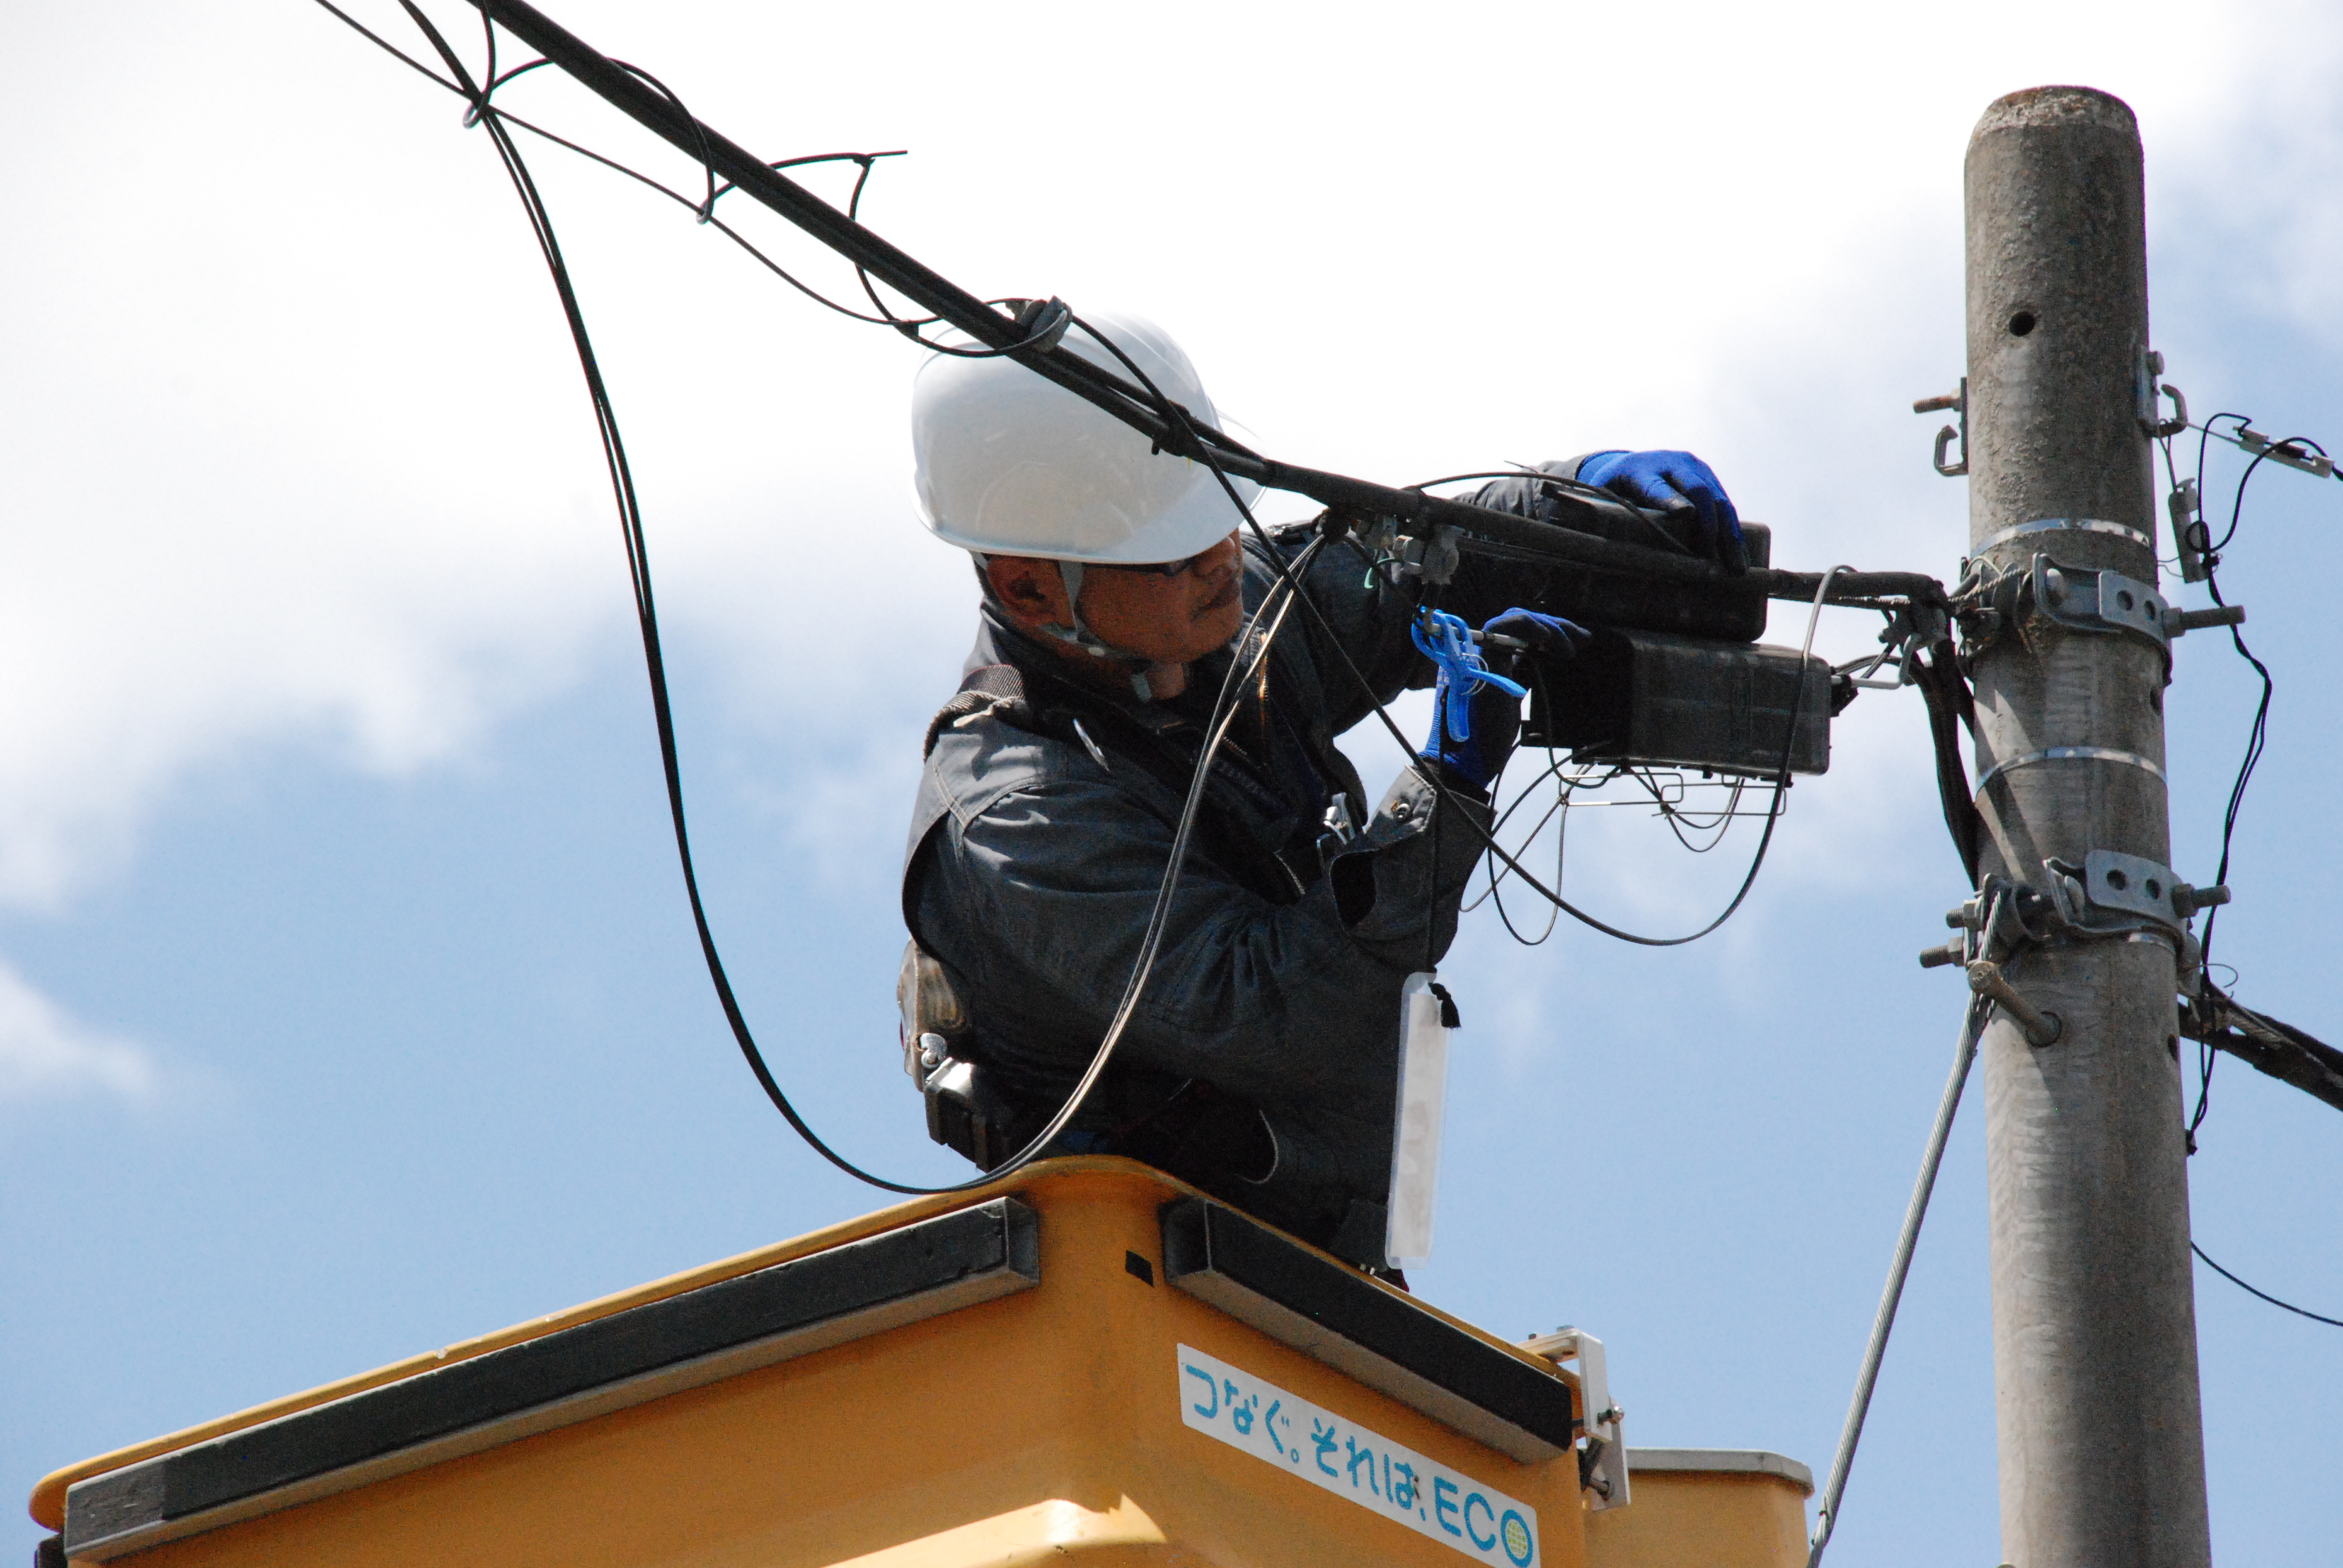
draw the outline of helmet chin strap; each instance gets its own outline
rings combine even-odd
[[[1036,629],[1054,639],[1083,650],[1094,657],[1130,665],[1129,681],[1133,694],[1143,702],[1155,699],[1145,673],[1157,662],[1147,656],[1110,643],[1100,638],[1083,623],[1078,605],[1086,567],[1079,561],[1057,560],[1055,564],[1067,596],[1071,625],[1055,622],[1041,622]],[[980,568],[990,564],[988,556],[971,551]],[[989,596],[991,591],[988,579],[985,590]]]
[[[1096,636],[1082,621],[1078,601],[1086,569],[1083,563],[1060,559],[1055,563],[1067,596],[1071,626],[1045,622],[1040,629],[1057,639],[1081,648],[1092,656],[1134,665],[1128,677],[1132,692],[1141,701],[1152,701],[1153,694],[1145,672],[1155,661],[1143,655],[1113,645]]]

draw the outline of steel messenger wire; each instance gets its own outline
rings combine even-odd
[[[1905,1217],[1897,1246],[1874,1322],[1810,1543],[1806,1568],[1818,1568],[1837,1521],[1847,1480],[1954,1120],[1976,1054],[1989,999],[1975,994],[1966,1008],[1955,1060],[1944,1090]]]

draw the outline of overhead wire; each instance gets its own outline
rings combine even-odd
[[[2226,411],[2208,417],[2198,428],[2195,488],[2200,508],[2196,520],[2180,525],[2197,532],[2194,544],[2200,551],[2207,592],[2217,605],[2227,605],[2217,580],[2221,554],[2237,536],[2247,488],[2255,474],[2279,447],[2291,444],[2309,447],[2324,455],[2324,448],[2307,437],[2292,437],[2264,448],[2251,458],[2236,484],[2229,523],[2219,541],[2212,541],[2202,514],[2203,480],[2212,427],[2222,419],[2236,420],[2241,428],[2249,427],[2249,416]],[[2267,746],[2268,719],[2274,696],[2274,678],[2268,666],[2248,648],[2238,625],[2227,627],[2234,650],[2252,668],[2261,686],[2243,754],[2224,808],[2216,884],[2227,885],[2231,864],[2235,832],[2247,789]],[[2218,1053],[2211,1043],[2199,1041],[2199,1091],[2185,1131],[2191,1153],[2195,1152],[2197,1132],[2208,1113],[2210,1082]],[[2204,961],[2210,965],[2219,906],[2207,910],[2200,945]],[[2167,476],[2174,481],[2171,437],[2162,440]]]
[[[2241,433],[2250,429],[2250,416],[2225,410],[2195,426],[2198,438],[2192,490],[2197,512],[2193,519],[2175,521],[2194,537],[2175,539],[2184,558],[2192,549],[2201,561],[2207,592],[2217,605],[2227,605],[2217,582],[2221,556],[2238,534],[2247,487],[2263,462],[2286,451],[2308,449],[2327,457],[2325,447],[2307,437],[2292,437],[2253,449],[2238,437],[2221,436],[2212,427],[2222,420],[2235,420]],[[2308,1037],[2234,1003],[2206,979],[2200,982],[2200,995],[2190,1001],[2184,1029],[2198,1041],[2199,1091],[2184,1131],[2189,1155],[2197,1152],[2197,1134],[2208,1112],[2210,1080],[2222,1048],[2219,1043],[2224,1015],[2241,1015],[2272,1038],[2301,1050]],[[2243,756],[2224,808],[2219,859],[2214,882],[2227,884],[2234,837],[2244,797],[2267,745],[2268,717],[2274,695],[2274,678],[2268,666],[2251,652],[2237,625],[2227,627],[2235,651],[2251,667],[2261,684]],[[2234,487],[2230,521],[2219,540],[2212,539],[2203,514],[2204,477],[2210,439],[2217,437],[2254,452]],[[2329,1326],[2343,1327],[2343,1321],[2307,1310],[2255,1286],[2212,1259],[2191,1237],[2191,1252],[2222,1277],[2270,1305]],[[2213,937],[2220,905],[2207,909],[2199,960],[2207,972],[2213,969]],[[2182,487],[2171,448],[2177,430],[2158,438],[2169,486],[2177,494]],[[2297,1083],[2319,1093],[2318,1083]]]
[[[704,960],[729,1026],[759,1085],[799,1136],[832,1165],[850,1176],[887,1191],[913,1195],[949,1193],[992,1183],[1040,1155],[1077,1115],[1108,1064],[1142,995],[1161,942],[1214,759],[1238,710],[1237,693],[1266,659],[1299,588],[1289,577],[1262,598],[1239,633],[1173,837],[1170,858],[1139,952],[1111,1023],[1081,1079],[1055,1115],[1011,1160],[965,1181],[932,1186],[900,1182],[869,1171],[832,1149],[807,1121],[775,1079],[759,1047],[720,956],[699,886],[682,790],[679,760],[641,510],[617,417],[548,209],[499,111],[478,87],[450,45],[412,0],[399,0],[477,109],[473,122],[487,129],[521,202],[557,289],[584,374],[620,518],[652,699],[663,773],[687,896]],[[1303,548],[1298,564],[1305,568],[1322,538]]]
[[[2343,1328],[2343,1320],[2327,1316],[2308,1310],[2283,1300],[2253,1285],[2214,1261],[2192,1238],[2190,1244],[2192,1252],[2202,1261],[2229,1282],[2266,1302],[2295,1314],[2326,1325]]]
[[[912,318],[868,315],[838,303],[784,267],[741,232],[713,213],[714,200],[736,187],[729,182],[712,186],[713,196],[698,202],[657,178],[499,106],[495,111],[503,121],[621,176],[693,212],[699,221],[721,234],[799,293],[832,312],[866,324],[900,327],[908,318],[916,326],[930,325],[937,317]],[[403,65],[470,105],[471,99],[461,84],[438,74],[366,25],[331,0],[316,0],[317,4]],[[850,218],[854,216],[872,165],[879,159],[904,156],[901,151],[847,152],[807,155],[768,164],[774,170],[832,162],[855,162],[860,168],[847,207]],[[548,62],[541,57],[502,74],[486,91],[491,99],[497,88]],[[647,73],[626,67],[666,93],[667,89]],[[477,110],[467,110],[468,126]]]

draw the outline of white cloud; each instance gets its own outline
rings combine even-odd
[[[27,982],[14,968],[0,960],[0,1106],[49,1098],[97,1092],[140,1106],[153,1101],[162,1078],[154,1054],[143,1045],[98,1031],[75,1019]]]

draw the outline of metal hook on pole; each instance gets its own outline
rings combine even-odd
[[[1933,463],[1937,472],[1946,477],[1961,477],[1968,472],[1967,397],[1968,378],[1964,375],[1954,393],[1918,400],[1912,405],[1915,413],[1955,411],[1959,423],[1941,427],[1935,439]],[[1947,463],[1946,454],[1956,437],[1959,443],[1960,456],[1956,462]]]

